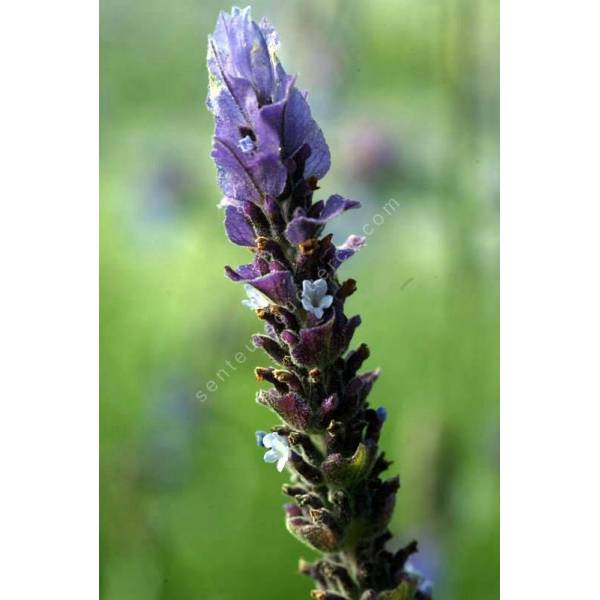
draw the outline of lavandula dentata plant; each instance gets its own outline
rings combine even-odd
[[[269,432],[257,432],[257,443],[266,449],[264,460],[290,472],[291,481],[283,485],[283,492],[292,500],[285,506],[287,530],[323,556],[314,563],[300,562],[300,572],[313,578],[316,588],[311,595],[319,600],[424,600],[430,597],[429,587],[407,562],[416,549],[415,541],[393,552],[385,547],[392,537],[388,527],[399,486],[398,477],[380,478],[390,464],[377,445],[387,411],[370,407],[367,397],[380,371],[358,372],[370,353],[365,343],[349,351],[353,335],[361,317],[344,315],[345,300],[357,290],[354,279],[338,280],[337,269],[365,244],[364,237],[351,236],[339,246],[323,230],[329,220],[361,204],[334,194],[326,200],[313,201],[319,182],[330,168],[330,153],[322,132],[312,117],[305,95],[295,87],[295,77],[286,74],[277,57],[279,36],[266,20],[255,23],[248,9],[233,9],[231,14],[221,13],[208,45],[209,95],[206,103],[216,119],[212,153],[224,197],[221,204],[225,212],[225,229],[230,242],[251,249],[255,260],[236,269],[225,267],[227,277],[243,284],[248,298],[242,302],[264,322],[264,333],[253,336],[253,343],[264,350],[273,364],[255,369],[257,380],[271,384],[257,393],[257,402],[271,409],[282,421]]]

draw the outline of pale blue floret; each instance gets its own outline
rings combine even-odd
[[[262,438],[262,445],[269,450],[264,454],[264,461],[268,463],[277,463],[276,467],[279,472],[282,471],[290,457],[291,452],[286,438],[276,433],[269,433]]]
[[[302,284],[302,291],[301,300],[303,308],[315,315],[318,319],[322,318],[325,309],[329,308],[333,302],[333,296],[327,293],[327,283],[325,279],[318,279],[314,281],[304,280]]]
[[[243,286],[247,296],[247,299],[241,300],[242,304],[252,310],[255,310],[261,308],[265,308],[269,305],[269,301],[266,297],[248,283]]]
[[[246,137],[241,138],[238,142],[238,146],[242,151],[244,153],[250,153],[256,149],[256,144],[249,135],[244,136]]]
[[[419,585],[418,590],[423,594],[431,596],[431,595],[433,591],[433,584],[430,580],[425,580]]]
[[[422,573],[418,570],[410,563],[406,563],[404,568],[405,572],[413,577],[417,581],[418,590],[422,593],[426,595],[431,595],[433,588],[433,583],[425,578]]]
[[[265,447],[263,445],[263,441],[264,437],[268,434],[264,431],[256,431],[255,434],[257,446],[261,447]]]

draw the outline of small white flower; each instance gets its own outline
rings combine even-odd
[[[241,138],[238,142],[238,146],[242,151],[244,153],[249,153],[255,150],[256,146],[254,142],[250,136],[246,135],[245,137]]]
[[[333,301],[333,296],[327,293],[327,283],[325,279],[318,279],[314,281],[304,280],[302,284],[302,292],[301,299],[303,308],[310,312],[320,319],[323,315],[324,310],[330,307]]]
[[[243,305],[253,310],[261,308],[265,308],[270,305],[269,299],[249,284],[245,284],[244,288],[248,298],[241,301]]]
[[[276,433],[269,433],[263,437],[262,444],[264,447],[269,449],[264,456],[264,461],[268,463],[277,463],[276,467],[279,472],[282,471],[290,457],[291,452],[286,438]]]

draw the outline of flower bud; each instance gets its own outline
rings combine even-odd
[[[276,341],[268,336],[260,335],[252,335],[252,341],[255,346],[262,349],[272,358],[277,362],[282,363],[286,353]],[[280,381],[277,377],[275,370],[274,375]]]
[[[265,307],[261,307],[255,311],[258,318],[266,322],[271,328],[276,334],[280,332],[283,328],[282,324],[277,318],[270,308]]]
[[[292,446],[299,448],[304,458],[310,463],[315,466],[320,465],[323,459],[322,453],[320,451],[315,445],[309,436],[303,433],[296,431],[291,431],[288,436],[288,443]]]
[[[242,211],[245,216],[252,225],[255,235],[269,237],[271,234],[269,224],[262,210],[255,204],[251,202],[242,202]]]
[[[277,380],[283,383],[287,384],[290,389],[297,392],[301,392],[303,389],[302,383],[296,375],[288,371],[284,370],[275,370],[274,375]]]
[[[274,376],[274,369],[270,368],[260,367],[255,367],[255,377],[258,382],[267,381],[273,384],[277,390],[281,393],[285,393],[288,391],[288,387],[284,384],[280,383]],[[258,394],[259,394],[265,390],[261,390]],[[257,400],[258,402],[258,395]]]
[[[374,535],[384,530],[388,525],[392,515],[395,506],[396,494],[400,486],[399,479],[397,476],[379,483],[379,485],[372,495],[372,501],[369,534]]]
[[[350,499],[346,493],[341,490],[336,490],[330,493],[330,501],[335,507],[342,523],[345,524],[349,523],[352,518],[352,508]]]
[[[289,532],[301,541],[313,549],[324,552],[333,552],[338,549],[341,541],[328,527],[321,525],[315,525],[301,517],[288,517],[286,520],[286,526]]]
[[[311,428],[312,414],[310,406],[303,397],[296,393],[287,391],[287,385],[280,383],[273,374],[273,378],[280,386],[284,385],[286,391],[282,393],[278,390],[260,390],[257,394],[256,402],[270,408],[282,418],[284,422],[292,427],[303,431]]]
[[[339,453],[343,449],[344,443],[344,435],[345,430],[344,425],[341,421],[331,420],[328,425],[325,432],[327,450],[331,453]]]
[[[283,328],[288,329],[297,329],[298,323],[296,318],[291,311],[281,306],[273,305],[271,309],[273,313]],[[291,308],[294,309],[293,305]]]
[[[348,598],[355,598],[358,590],[356,584],[351,577],[347,569],[338,564],[323,560],[319,562],[321,572],[326,580],[336,588],[342,591]]]
[[[328,456],[322,465],[323,472],[327,480],[333,484],[341,487],[348,488],[352,487],[368,475],[373,464],[375,457],[376,447],[372,444],[367,445],[361,442],[354,453],[351,457],[345,457],[338,453],[335,453]]]
[[[299,342],[299,338],[297,334],[291,330],[285,329],[280,335],[281,339],[290,346],[295,346]]]
[[[307,489],[299,485],[293,485],[286,483],[282,485],[282,492],[286,495],[293,497],[307,493]]]
[[[272,239],[262,236],[256,238],[255,242],[257,250],[270,256],[273,260],[277,261],[283,265],[288,265],[287,259],[280,245]]]
[[[336,294],[337,297],[342,300],[350,296],[357,291],[357,285],[355,279],[348,279],[342,283]]]
[[[323,479],[322,475],[319,469],[316,468],[305,461],[299,454],[292,451],[289,464],[307,483],[314,485],[318,485],[322,483]]]
[[[285,512],[288,517],[292,518],[296,517],[300,517],[302,516],[302,512],[298,505],[292,503],[288,503],[283,506]]]
[[[336,410],[339,404],[339,400],[337,394],[333,394],[323,399],[319,408],[319,419],[322,424],[324,424],[329,421]]]
[[[357,349],[349,353],[345,361],[344,373],[345,377],[349,379],[352,378],[361,367],[364,361],[368,359],[370,355],[370,351],[367,344],[362,343]]]
[[[321,571],[320,565],[322,561],[318,561],[314,563],[310,563],[304,560],[305,559],[300,559],[298,569],[299,574],[305,575],[310,577],[315,580],[316,583],[325,589],[327,586],[327,582]]]
[[[308,515],[313,523],[317,525],[323,525],[329,528],[339,536],[343,536],[343,529],[338,521],[331,512],[323,507],[319,508],[312,507],[308,507]]]
[[[395,574],[403,570],[407,561],[411,555],[418,552],[418,543],[414,540],[407,545],[396,552],[393,559],[393,568]]]
[[[385,457],[385,453],[382,452],[377,458],[373,467],[371,471],[371,476],[377,476],[389,468],[393,463],[393,461],[388,461]]]
[[[296,500],[299,506],[303,508],[314,508],[318,509],[323,507],[323,502],[317,494],[311,493],[307,493],[296,496]]]

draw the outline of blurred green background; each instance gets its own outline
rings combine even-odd
[[[255,404],[253,368],[266,360],[254,352],[242,366],[233,361],[260,325],[240,303],[243,289],[222,277],[222,265],[247,262],[247,251],[227,243],[216,204],[220,199],[209,154],[212,119],[205,109],[205,44],[219,10],[231,7],[212,0],[101,0],[101,597],[106,600],[306,599],[311,582],[295,574],[298,557],[312,555],[284,530],[280,486],[286,477],[264,463],[253,432],[274,425],[274,416]],[[334,192],[363,201],[363,209],[347,215],[334,231],[338,240],[347,233],[369,233],[368,245],[341,272],[358,280],[359,290],[348,306],[364,318],[354,341],[367,341],[373,353],[367,366],[384,368],[371,400],[387,407],[390,417],[381,443],[403,481],[392,529],[404,544],[416,536],[422,549],[414,562],[435,582],[435,597],[451,600],[499,598],[498,373],[499,369],[498,258],[498,8],[496,0],[299,0],[280,2],[255,1],[254,18],[268,16],[281,33],[283,65],[299,75],[299,88],[309,90],[312,109],[332,148],[333,168],[321,185],[323,198]],[[196,398],[211,379],[219,386],[203,403]]]

